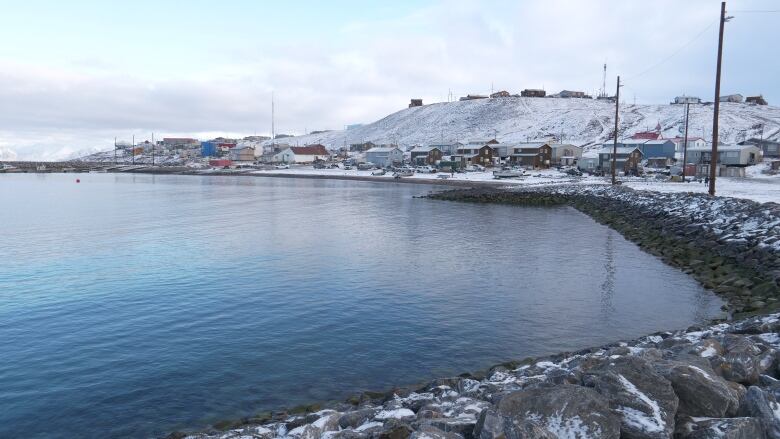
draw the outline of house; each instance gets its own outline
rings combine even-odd
[[[366,152],[366,161],[380,167],[394,166],[402,164],[404,159],[404,152],[398,147],[391,146],[389,147],[374,147]]]
[[[213,157],[217,156],[217,146],[215,142],[209,141],[205,141],[201,143],[201,155],[204,157]]]
[[[417,146],[410,151],[411,163],[415,165],[435,165],[442,160],[443,154],[441,150],[435,147],[427,146]]]
[[[430,144],[427,146],[431,147],[435,147],[442,151],[443,154],[448,155],[456,154],[458,149],[465,145],[460,142],[455,142],[451,143]]]
[[[585,98],[586,96],[584,92],[580,91],[579,91],[562,90],[558,95],[559,97],[564,98]]]
[[[491,94],[490,97],[493,98],[500,98],[509,97],[511,96],[509,92],[503,90]]]
[[[666,157],[671,159],[675,159],[675,143],[668,139],[653,140],[637,139],[628,139],[618,142],[618,147],[637,148],[642,152],[643,157]],[[613,147],[613,143],[608,142],[601,145],[605,148],[608,149]]]
[[[163,144],[173,149],[178,149],[183,148],[189,146],[196,146],[200,143],[197,139],[189,138],[163,138]]]
[[[196,158],[201,156],[201,150],[199,149],[181,149],[178,154],[181,159],[189,159]]]
[[[318,160],[327,160],[330,158],[330,154],[323,145],[318,144],[301,147],[288,147],[277,153],[273,157],[273,162],[284,163],[312,163]]]
[[[550,144],[552,151],[552,164],[555,164],[565,166],[571,166],[575,165],[580,157],[582,157],[582,147],[570,144],[556,143]]]
[[[545,97],[546,95],[546,91],[541,89],[525,89],[521,91],[521,96],[524,97]]]
[[[764,99],[762,95],[757,95],[759,96],[749,96],[745,98],[745,102],[748,103],[759,105],[768,105],[768,102]]]
[[[549,168],[552,163],[552,147],[547,143],[528,143],[524,144],[512,145],[512,151],[510,155],[510,159],[511,163],[533,169],[544,169]]]
[[[762,161],[762,157],[761,148],[753,144],[746,144],[742,145],[718,146],[718,163],[723,166],[743,167],[756,164]],[[711,147],[700,147],[688,149],[688,162],[699,165],[706,164],[710,164],[712,156],[711,151]]]
[[[649,157],[646,161],[646,166],[649,168],[662,169],[666,169],[672,165],[672,159],[665,157]]]
[[[639,166],[643,157],[641,150],[637,147],[620,146],[616,148],[615,160],[616,164],[616,169],[623,172],[627,175],[631,174],[635,175],[639,173]],[[613,146],[602,148],[598,151],[599,159],[599,163],[598,168],[605,172],[611,172],[612,166]]]
[[[743,101],[743,96],[740,94],[729,94],[731,95],[720,96],[720,100],[721,102],[742,103]]]
[[[424,106],[423,105],[423,100],[421,99],[411,99],[411,101],[408,108]]]
[[[469,94],[468,96],[462,97],[459,98],[460,101],[474,100],[479,99],[485,99],[489,97],[485,95],[473,95]]]
[[[364,152],[369,150],[377,146],[377,145],[372,142],[368,141],[369,142],[350,144],[349,147],[349,151],[352,152]]]
[[[688,96],[682,95],[683,96],[678,96],[673,99],[675,100],[671,103],[674,104],[699,104],[701,103],[701,99],[697,97],[692,96]]]
[[[592,173],[597,171],[599,166],[599,157],[598,153],[589,152],[582,155],[577,162],[577,168],[584,172],[588,172]]]
[[[482,146],[469,143],[470,144],[463,145],[457,149],[456,154],[460,159],[462,166],[478,164],[484,166],[493,166],[494,149],[488,144],[482,144]]]
[[[706,146],[706,142],[703,138],[699,137],[688,137],[687,142],[687,148],[701,148]],[[685,139],[682,137],[677,137],[670,139],[675,145],[675,150],[678,154],[679,157],[683,153],[685,148],[684,143]]]
[[[233,163],[229,160],[225,159],[212,159],[214,160],[209,160],[209,166],[211,166],[217,168],[225,168],[230,167]]]
[[[760,147],[762,151],[764,157],[770,157],[775,158],[780,157],[780,142],[766,139],[751,138],[745,141],[739,143],[740,145],[747,144],[752,144]]]
[[[662,139],[662,133],[661,135],[662,128],[659,121],[653,131],[648,131],[638,132],[629,137],[633,140],[642,140],[640,139],[649,140],[657,140]]]
[[[676,146],[670,139],[660,139],[658,140],[649,140],[637,145],[642,153],[644,157],[665,157],[671,159],[675,159]],[[633,145],[628,143],[624,146],[631,146]]]
[[[255,152],[256,148],[254,146],[244,145],[234,147],[230,150],[229,155],[230,160],[234,162],[255,162]]]

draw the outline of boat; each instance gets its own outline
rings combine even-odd
[[[505,170],[495,171],[494,170],[493,175],[495,179],[514,178],[518,178],[524,176],[523,172],[509,169]]]
[[[414,170],[401,168],[401,169],[396,170],[394,174],[393,175],[394,178],[410,177],[414,175]]]

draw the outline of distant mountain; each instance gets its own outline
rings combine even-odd
[[[332,149],[350,144],[370,141],[376,143],[393,143],[409,145],[495,138],[501,142],[514,142],[545,138],[550,136],[563,137],[564,141],[593,146],[610,139],[614,124],[614,103],[600,100],[583,99],[507,97],[433,104],[401,110],[375,122],[344,131],[340,130],[276,140],[293,145],[320,143]],[[763,138],[780,139],[780,107],[730,103],[721,103],[719,138],[725,143],[733,143],[748,137],[760,137],[763,125]],[[659,124],[665,137],[682,136],[684,121],[684,105],[644,105],[620,104],[620,137],[629,136],[637,131],[653,130]],[[689,126],[689,135],[711,139],[713,109],[711,104],[692,105]]]
[[[17,160],[18,156],[18,155],[15,151],[10,149],[11,148],[0,147],[0,161],[13,161]]]

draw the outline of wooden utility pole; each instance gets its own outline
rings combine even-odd
[[[719,38],[715,84],[714,109],[713,122],[712,145],[710,164],[709,196],[715,196],[715,182],[718,164],[718,124],[720,97],[720,87],[722,56],[722,51],[724,30],[724,26],[726,19],[725,12],[726,2],[721,2],[721,10],[719,32]]]
[[[132,164],[134,165],[135,150],[135,146],[134,135],[132,137]]]
[[[611,181],[612,185],[617,185],[616,176],[616,164],[617,144],[619,121],[619,97],[620,81],[620,77],[618,74],[617,79],[617,83],[615,99],[615,123],[613,143],[613,148],[611,172]]]
[[[155,164],[155,148],[154,133],[152,133],[152,166],[156,165]]]
[[[682,182],[684,183],[686,180],[687,151],[688,137],[688,130],[690,102],[686,102],[685,112],[685,116],[684,143],[683,165],[682,176]]]

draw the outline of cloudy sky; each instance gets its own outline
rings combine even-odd
[[[608,89],[613,90],[617,73],[626,81],[622,94],[632,103],[664,103],[682,92],[712,100],[720,2],[711,0],[673,1],[576,0],[440,1],[260,1],[244,0],[202,1],[1,0],[0,57],[0,155],[54,160],[90,148],[110,149],[115,136],[121,139],[173,136],[233,136],[270,133],[271,92],[275,95],[277,133],[299,133],[319,129],[342,129],[346,124],[370,122],[405,107],[411,97],[422,97],[426,103],[446,100],[450,89],[455,96],[505,89],[515,93],[524,88],[577,89],[595,93],[601,86],[603,62],[608,63]],[[780,102],[780,61],[776,28],[780,7],[777,1],[737,0],[728,2],[728,12],[736,17],[726,26],[722,93],[762,94],[772,103]]]

